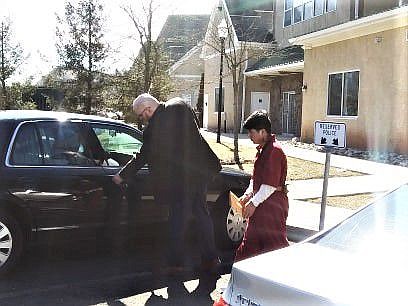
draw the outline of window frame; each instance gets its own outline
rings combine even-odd
[[[329,10],[328,8],[329,2],[331,0],[324,0],[325,2],[325,11],[326,13],[333,12],[337,10],[337,0],[333,0],[335,1],[334,5],[334,9]]]
[[[293,14],[294,16],[293,4],[293,0],[292,0],[292,4],[291,8],[287,9],[286,6],[286,0],[282,1],[284,2],[284,7],[283,22],[283,26],[284,28],[290,26],[294,24],[293,22],[294,20],[294,18]],[[291,19],[289,24],[287,25],[285,25],[285,22],[286,12],[289,12],[290,10],[291,15]]]
[[[301,0],[302,4],[295,7],[295,0],[293,0],[292,3],[292,7],[290,8],[286,8],[286,1],[284,1],[283,6],[282,24],[284,28],[301,23],[302,22],[311,20],[316,17],[318,17],[331,12],[335,12],[337,9],[338,0],[332,0],[336,2],[334,2],[334,8],[330,10],[328,10],[328,6],[329,0],[322,0],[323,4],[322,13],[316,15],[316,1],[320,1],[318,0]],[[312,7],[313,5],[312,12],[313,10],[311,18],[305,19],[305,15],[305,4],[312,2]],[[294,17],[295,8],[299,8],[297,7],[302,7],[301,12],[302,12],[302,16],[300,21],[295,22]],[[287,12],[291,12],[291,22],[287,25],[285,25],[285,21],[286,21],[285,17]]]
[[[329,118],[354,119],[357,119],[359,116],[360,101],[359,100],[360,93],[361,75],[361,70],[359,69],[352,69],[350,70],[338,71],[334,72],[330,72],[327,74],[326,99],[326,117]],[[342,115],[343,111],[344,97],[344,77],[345,73],[349,73],[352,72],[358,72],[358,80],[357,101],[357,115]],[[336,74],[342,74],[342,79],[341,98],[341,102],[340,115],[332,115],[328,114],[329,106],[329,93],[330,95],[329,85],[330,75],[334,75]]]
[[[301,21],[306,21],[311,19],[315,17],[314,13],[315,9],[315,0],[304,0],[303,3],[303,20]],[[312,5],[312,13],[310,17],[306,19],[305,18],[306,8],[306,4],[308,4],[311,3]]]
[[[89,123],[91,129],[98,128],[98,126],[105,126],[105,129],[109,129],[110,128],[115,129],[119,131],[124,131],[122,132],[128,134],[132,137],[136,139],[141,142],[142,146],[143,144],[143,139],[142,134],[137,132],[137,131],[131,129],[124,126],[113,124],[106,123],[102,122],[88,122],[88,125]],[[101,145],[104,150],[106,149],[103,147],[102,142]],[[118,152],[118,153],[125,154],[125,153]]]
[[[23,122],[18,124],[18,125],[14,130],[12,137],[8,145],[8,149],[6,155],[5,163],[7,167],[20,167],[24,168],[31,167],[42,167],[44,164],[44,152],[42,143],[41,143],[38,131],[34,121],[26,121],[28,122]],[[11,159],[15,149],[15,146],[17,138],[21,129],[24,124],[33,124],[34,134],[36,135],[36,139],[37,139],[40,156],[39,156],[42,162],[40,165],[31,165],[15,164],[11,162]]]
[[[297,6],[293,3],[292,10],[292,17],[293,25],[296,24],[300,23],[304,21],[304,0],[300,0],[301,4]],[[300,20],[295,22],[295,9],[297,8],[302,8],[300,9],[301,13],[301,18]],[[297,0],[292,0],[295,1]]]
[[[327,12],[325,10],[326,4],[326,0],[321,0],[322,2],[322,12],[320,14],[316,14],[316,1],[320,1],[318,0],[314,0],[313,3],[314,3],[313,8],[313,18],[316,17],[318,17],[323,15]]]
[[[8,144],[5,160],[5,166],[9,168],[50,168],[81,169],[92,169],[101,168],[101,165],[89,166],[63,165],[15,165],[9,162],[10,160],[15,141],[19,131],[24,124],[33,123],[35,124],[39,122],[59,122],[59,120],[51,119],[38,119],[30,120],[31,119],[22,121],[15,127],[11,138]],[[92,127],[91,124],[98,124],[114,126],[120,129],[129,130],[131,134],[134,134],[140,136],[139,140],[143,142],[143,138],[138,130],[122,125],[108,122],[88,120],[77,119],[74,118],[65,122],[78,122],[88,124]],[[40,142],[40,146],[41,154],[44,154],[41,141]],[[37,135],[38,135],[37,127],[35,127]]]

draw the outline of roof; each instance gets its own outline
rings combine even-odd
[[[252,71],[279,66],[295,63],[301,61],[303,61],[304,57],[304,51],[301,47],[297,46],[289,46],[291,47],[284,48],[280,50],[275,51],[272,55],[262,58],[258,61],[251,65],[247,68],[246,72]]]
[[[290,39],[289,42],[295,45],[302,45],[307,48],[311,48],[325,45],[354,38],[368,35],[408,25],[408,6],[404,6],[402,7],[386,11],[378,14],[372,15],[348,22],[322,30]]]
[[[172,64],[177,61],[184,55],[201,41],[204,39],[209,20],[210,15],[169,15],[159,35],[157,40],[162,42],[164,50],[168,55]]]
[[[169,73],[172,75],[188,75],[192,76],[193,75],[197,76],[198,75],[201,79],[201,75],[204,71],[204,60],[200,57],[202,50],[203,44],[198,44],[190,50],[175,63],[169,68]]]
[[[234,28],[239,41],[244,41],[264,43],[271,42],[274,40],[273,31],[273,0],[253,0],[249,1],[245,0],[225,0],[226,5]]]
[[[102,121],[116,123],[122,123],[122,122],[108,118],[91,115],[87,115],[75,113],[60,112],[52,111],[27,110],[6,110],[4,111],[0,111],[0,120],[20,120],[18,121],[27,120],[46,119],[63,121],[72,119],[85,120]]]

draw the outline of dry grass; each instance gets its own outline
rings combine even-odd
[[[301,180],[308,179],[323,178],[324,170],[324,165],[317,163],[295,158],[289,157],[287,158],[288,164],[288,169],[287,180]],[[223,164],[233,168],[240,169],[234,161],[233,150],[234,148],[233,143],[216,143],[216,141],[211,139],[207,139],[208,143],[220,159]],[[256,149],[254,145],[239,145],[239,154],[243,169],[248,173],[252,173],[253,167],[253,163],[256,153]],[[361,173],[355,172],[340,168],[330,167],[329,177],[342,177],[364,175]]]
[[[337,207],[345,208],[354,210],[371,203],[374,199],[380,195],[380,193],[364,193],[362,194],[345,195],[339,196],[335,196],[327,197],[327,205]],[[305,200],[312,203],[321,203],[321,198],[315,198],[311,199]]]

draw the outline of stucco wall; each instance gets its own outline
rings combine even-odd
[[[408,154],[408,43],[406,39],[407,27],[404,27],[311,49],[305,51],[304,81],[307,85],[307,90],[303,93],[302,140],[313,142],[314,120],[323,120],[341,122],[345,122],[347,127],[347,146],[381,151],[385,150]],[[346,71],[360,69],[359,104],[358,116],[353,118],[335,117],[326,115],[328,84],[328,73]]]

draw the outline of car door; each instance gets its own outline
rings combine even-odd
[[[94,205],[105,208],[107,200],[103,187],[102,180],[104,172],[102,167],[98,166],[93,158],[86,137],[87,124],[80,122],[43,121],[39,120],[20,124],[11,145],[7,159],[10,170],[14,171],[14,177],[18,177],[13,183],[10,192],[17,197],[27,202],[32,213],[37,230],[48,230],[78,228],[92,224],[94,220],[89,218],[90,212]]]
[[[121,203],[122,221],[137,225],[145,225],[168,220],[168,207],[159,207],[154,201],[154,197],[153,192],[155,187],[151,181],[147,164],[136,173],[133,178],[126,182],[128,187],[124,191],[124,196]],[[111,179],[129,160],[139,152],[143,143],[142,134],[138,131],[124,125],[116,124],[92,123],[91,125],[103,148],[108,154],[109,158],[104,162],[103,166],[107,176],[109,177],[108,184],[114,184]]]

